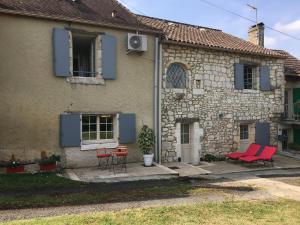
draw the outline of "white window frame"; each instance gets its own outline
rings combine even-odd
[[[109,114],[111,113],[103,114],[90,114],[86,113],[88,114],[81,114],[81,124],[80,128],[81,140],[81,150],[95,150],[101,148],[116,148],[119,144],[119,114]],[[92,115],[97,116],[97,140],[83,140],[82,137],[82,116],[84,116],[85,115]],[[102,115],[111,115],[113,118],[113,139],[100,139],[100,116],[104,116]]]
[[[191,125],[188,123],[182,123],[181,126],[180,135],[181,139],[179,140],[181,140],[181,144],[190,144],[191,135],[191,131],[190,128],[191,130]],[[188,135],[188,142],[186,143],[184,143],[185,140],[183,139],[184,135],[188,134],[186,135]],[[188,132],[182,132],[184,131],[183,126],[188,126]]]
[[[239,133],[240,137],[240,140],[249,140],[249,131],[250,129],[249,124],[240,124],[240,135]],[[241,130],[242,126],[247,127],[247,138],[245,138],[245,133],[244,135],[245,131],[242,136],[242,128]]]

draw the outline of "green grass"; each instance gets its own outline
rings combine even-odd
[[[36,174],[18,174],[0,175],[0,192],[3,191],[30,191],[32,190],[48,188],[48,189],[63,188],[78,187],[86,185],[84,183],[70,180],[63,177],[60,177],[53,173],[38,173]]]
[[[173,187],[153,187],[139,188],[130,190],[122,191],[114,191],[100,192],[89,190],[79,192],[71,193],[65,193],[45,194],[22,196],[10,196],[8,195],[0,196],[0,209],[16,209],[25,208],[46,207],[68,205],[73,205],[96,204],[116,202],[138,201],[150,199],[157,199],[175,197],[180,197],[196,195],[200,195],[205,196],[215,194],[225,195],[222,190],[218,190],[209,188],[196,188],[189,185],[177,185]]]
[[[119,184],[87,183],[72,181],[63,177],[59,177],[52,173],[47,174],[32,174],[0,175],[0,209],[14,209],[27,208],[46,207],[68,205],[73,205],[96,204],[115,202],[137,201],[151,199],[156,199],[197,195],[205,196],[215,194],[224,194],[224,191],[213,188],[203,188],[195,187],[186,182],[177,180],[171,180],[148,182],[134,182],[129,184],[125,184],[125,189],[123,184]]]
[[[300,206],[299,202],[282,200],[280,201],[244,201],[234,202],[232,201],[220,203],[209,203],[180,206],[166,207],[158,207],[126,210],[114,212],[106,212],[83,214],[39,219],[35,219],[23,221],[12,221],[2,224],[9,225],[66,225],[79,225],[83,224],[96,225],[141,225],[139,224],[148,225],[152,224],[159,225],[193,225],[204,224],[215,225],[219,224],[226,225],[241,225],[259,224],[266,225],[270,224],[275,225],[296,225],[300,224],[300,213],[299,215]]]

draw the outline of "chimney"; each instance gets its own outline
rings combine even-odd
[[[254,44],[259,46],[264,47],[264,23],[260,22],[262,23],[259,23],[250,27],[248,33],[248,41],[249,41]]]

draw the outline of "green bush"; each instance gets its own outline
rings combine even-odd
[[[44,165],[53,164],[57,162],[60,162],[60,156],[58,155],[53,155],[55,154],[51,155],[49,158],[41,159],[39,162],[39,164]]]
[[[138,136],[138,141],[139,147],[143,154],[149,154],[151,151],[155,143],[155,137],[153,129],[150,128],[146,125],[144,125],[141,130],[141,131]]]

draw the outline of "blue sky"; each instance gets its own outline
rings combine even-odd
[[[133,12],[140,14],[183,22],[192,24],[220,29],[227,33],[229,33],[247,40],[247,31],[249,26],[253,25],[253,23],[221,10],[222,9],[215,8],[205,3],[201,0],[118,0],[127,6]],[[300,39],[300,0],[206,0],[212,3],[249,18],[255,20],[255,12],[248,7],[247,4],[255,5],[258,9],[258,18],[259,22],[263,22],[268,26],[277,29],[294,36]],[[273,31],[269,29],[266,29],[265,34],[265,46],[268,48],[281,49],[286,50],[300,59],[300,40],[296,40]]]

